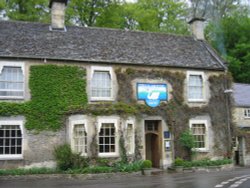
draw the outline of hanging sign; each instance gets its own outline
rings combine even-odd
[[[168,96],[167,91],[167,84],[160,84],[142,83],[137,83],[137,96],[138,100],[145,100],[146,104],[151,107],[157,107],[160,103],[160,101],[167,100]]]

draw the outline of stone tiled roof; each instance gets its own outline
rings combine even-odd
[[[234,89],[233,93],[235,104],[236,106],[243,107],[250,107],[250,84],[243,84],[235,83],[233,86],[233,91]]]
[[[98,28],[75,27],[75,26],[67,27],[67,32],[57,31],[50,31],[48,24],[22,22],[0,21],[0,57],[9,57],[26,58],[45,59],[66,60],[87,62],[130,64],[144,65],[163,66],[206,69],[219,70],[226,70],[222,60],[204,41],[199,41],[190,36],[183,36],[155,33]]]

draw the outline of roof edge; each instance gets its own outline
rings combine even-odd
[[[99,60],[81,59],[76,59],[58,58],[36,57],[18,56],[0,56],[0,58],[13,59],[13,58],[20,59],[28,59],[39,60],[43,60],[62,61],[69,61],[83,63],[94,63],[92,62],[101,63],[113,64],[122,65],[133,65],[142,66],[142,64],[127,62],[123,61],[125,62],[119,61],[120,62],[111,61]],[[169,67],[173,68],[188,69],[186,68],[197,70],[201,70],[218,71],[225,71],[225,69],[221,68],[216,68],[202,67],[198,67],[180,66],[176,66],[157,64],[154,65],[150,64],[143,64],[143,66],[147,66],[152,67],[156,66],[157,67]]]

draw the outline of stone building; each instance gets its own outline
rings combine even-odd
[[[72,26],[64,27],[64,12],[67,1],[51,1],[52,13],[52,24],[4,21],[0,21],[0,162],[1,168],[8,168],[24,166],[54,166],[53,151],[55,147],[64,143],[70,144],[73,151],[89,157],[97,156],[113,159],[118,159],[123,155],[127,155],[130,160],[143,159],[151,159],[154,167],[168,168],[176,157],[186,158],[187,154],[184,147],[178,142],[182,132],[190,129],[195,138],[197,148],[198,158],[208,157],[212,159],[225,157],[228,151],[228,125],[231,125],[225,111],[225,97],[224,90],[230,88],[230,82],[224,62],[206,42],[203,35],[201,19],[193,19],[189,24],[194,24],[199,28],[193,27],[194,36],[183,36],[166,34],[98,28],[90,28]],[[121,140],[125,141],[123,145],[121,150]]]
[[[250,165],[250,150],[249,146],[250,140],[250,136],[249,132],[250,128],[250,84],[243,84],[235,83],[233,87],[233,95],[235,103],[234,104],[233,117],[234,115],[234,121],[236,125],[237,129],[236,146],[235,144],[236,156],[235,154],[236,160],[236,164],[246,166]]]

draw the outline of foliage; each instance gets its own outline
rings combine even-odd
[[[13,20],[32,21],[48,22],[49,19],[48,2],[47,0],[31,0],[27,1],[23,0],[7,0],[6,3],[5,7],[7,14],[8,17]]]
[[[22,175],[39,174],[54,174],[61,173],[61,172],[55,169],[47,168],[36,168],[24,169],[21,168],[17,169],[0,169],[0,176],[5,176],[10,175],[14,176],[18,175]]]
[[[32,99],[29,103],[28,107],[28,111],[26,116],[27,120],[26,127],[29,129],[33,129],[35,128],[39,130],[50,129],[55,130],[59,129],[63,121],[63,116],[70,106],[79,105],[83,105],[87,103],[87,95],[85,90],[86,86],[86,81],[84,80],[85,72],[76,67],[65,66],[47,65],[43,65],[39,66],[32,66],[30,69],[31,73],[29,81]]]
[[[195,147],[195,141],[193,136],[190,130],[188,130],[184,131],[182,134],[181,132],[180,141],[181,145],[189,150],[190,150]]]
[[[142,168],[152,168],[152,164],[151,160],[144,160],[142,163]]]
[[[121,160],[122,163],[127,164],[128,162],[127,152],[125,147],[125,143],[124,134],[119,134],[121,135],[119,141],[119,148]]]
[[[250,34],[249,30],[250,26],[250,18],[247,12],[241,11],[240,12],[236,12],[230,16],[224,18],[218,22],[211,22],[208,27],[206,33],[207,31],[207,37],[209,41],[216,50],[226,58],[229,63],[229,69],[231,72],[235,81],[245,83],[250,83],[250,52],[249,54],[250,46]]]
[[[69,145],[67,144],[63,144],[65,145],[62,145],[55,147],[54,152],[54,156],[56,160],[58,169],[62,170],[75,169],[79,169],[87,167],[89,164],[89,159],[86,158],[77,153],[73,153]]]
[[[67,10],[66,19],[70,22],[78,24],[76,25],[87,26],[94,26],[96,22],[96,20],[105,9],[109,7],[109,5],[113,3],[113,1],[111,0],[71,0],[68,6]]]
[[[184,162],[184,160],[178,157],[174,160],[174,166],[183,166]]]
[[[177,158],[174,163],[175,166],[183,166],[185,168],[196,167],[200,167],[215,166],[219,166],[227,164],[232,164],[233,161],[229,159],[212,160],[207,159],[199,160],[189,161],[185,161],[179,158]]]

